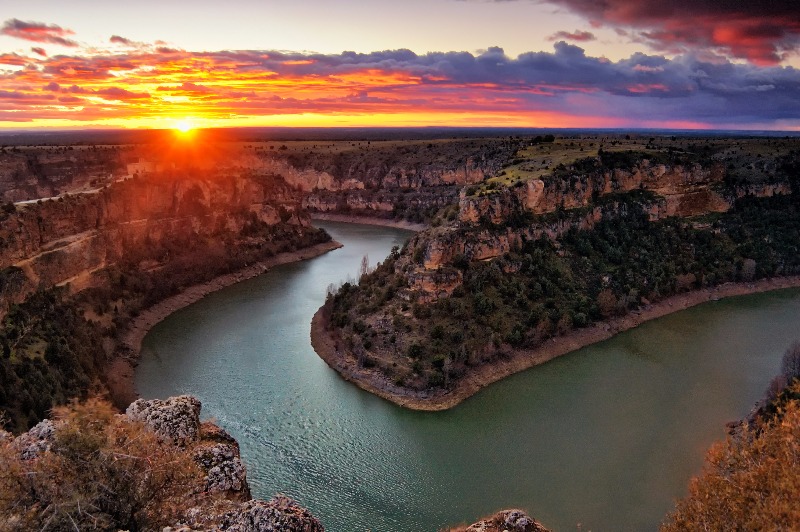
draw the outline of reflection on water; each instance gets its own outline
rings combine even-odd
[[[323,226],[346,247],[309,261],[279,267],[259,277],[225,289],[173,315],[153,329],[145,340],[136,384],[143,397],[163,397],[188,392],[202,399],[205,415],[213,417],[239,440],[254,495],[266,498],[279,491],[293,497],[314,512],[331,531],[419,531],[470,520],[501,508],[519,506],[556,530],[623,530],[653,530],[685,489],[690,476],[698,471],[709,443],[724,437],[724,424],[747,414],[779,367],[781,353],[800,332],[800,291],[790,290],[710,303],[661,319],[497,383],[451,411],[423,414],[400,409],[343,381],[315,355],[309,341],[310,318],[324,299],[326,287],[356,274],[363,254],[375,261],[409,236],[408,232],[380,227],[327,223]]]

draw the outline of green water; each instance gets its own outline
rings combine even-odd
[[[239,440],[254,495],[266,498],[278,492],[292,496],[315,513],[330,531],[431,531],[512,506],[522,507],[554,530],[653,530],[685,490],[689,478],[700,469],[707,447],[725,434],[724,423],[746,416],[779,368],[781,353],[800,333],[800,291],[790,290],[724,300],[671,315],[497,383],[448,412],[421,413],[402,410],[343,381],[316,356],[309,343],[310,318],[323,301],[327,285],[355,275],[365,253],[375,262],[410,235],[408,231],[326,222],[323,226],[345,247],[313,260],[279,267],[262,276],[222,290],[171,316],[146,336],[137,376],[138,391],[147,398],[190,393],[202,399],[205,416],[213,417]]]

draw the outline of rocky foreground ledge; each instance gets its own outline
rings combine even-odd
[[[277,496],[268,501],[252,499],[244,465],[241,461],[238,442],[224,430],[213,423],[200,421],[201,402],[192,396],[180,396],[164,400],[137,400],[129,406],[125,414],[115,416],[114,423],[119,426],[139,422],[157,437],[158,445],[189,452],[200,473],[200,478],[191,479],[181,490],[186,490],[176,498],[184,504],[178,510],[179,517],[164,532],[203,530],[239,532],[295,531],[300,532],[322,532],[325,528],[311,513],[287,497]],[[65,442],[70,443],[59,431],[67,422],[63,420],[44,420],[27,432],[15,437],[0,430],[0,442],[3,451],[11,454],[1,456],[7,465],[45,463],[64,459]],[[25,528],[28,516],[11,514],[2,517],[12,530]],[[42,508],[43,504],[33,504],[33,511],[45,513],[54,505],[51,501],[48,507]],[[71,486],[62,486],[64,493],[62,499],[68,498]],[[56,498],[57,502],[67,505],[70,501]],[[112,460],[122,460],[130,457],[116,456]],[[25,493],[17,492],[21,499]],[[171,464],[160,464],[166,468]]]
[[[551,532],[546,527],[525,513],[525,511],[518,509],[501,510],[492,516],[482,519],[477,522],[465,527],[458,527],[450,528],[447,532]]]

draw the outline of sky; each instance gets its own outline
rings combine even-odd
[[[800,130],[800,7],[795,0],[403,0],[340,1],[204,0],[138,0],[120,3],[96,0],[4,0],[0,16],[0,129],[123,127],[139,128],[268,126],[486,126],[622,128]]]

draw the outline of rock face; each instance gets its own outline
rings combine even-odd
[[[462,191],[459,202],[459,220],[464,223],[475,224],[484,221],[497,225],[503,224],[512,214],[523,211],[538,214],[550,213],[559,208],[567,210],[590,206],[600,197],[611,194],[643,190],[655,193],[660,199],[659,210],[653,213],[655,217],[676,216],[690,216],[712,212],[723,212],[729,210],[735,197],[750,194],[758,196],[771,196],[777,193],[790,193],[786,183],[761,184],[736,190],[730,195],[722,195],[720,186],[726,174],[721,165],[706,167],[697,164],[690,167],[682,166],[653,165],[646,159],[629,169],[598,170],[583,173],[576,171],[564,176],[552,175],[543,180],[536,179],[510,187],[471,197]]]
[[[103,182],[114,172],[120,173],[124,167],[122,160],[123,148],[116,146],[104,146],[93,149],[86,149],[65,146],[41,148],[8,148],[0,149],[0,202],[28,200],[34,198],[55,196],[64,191]]]
[[[573,229],[590,229],[606,216],[615,216],[625,208],[611,194],[641,192],[641,202],[651,221],[673,216],[689,216],[729,210],[736,199],[745,195],[766,196],[791,193],[788,184],[779,182],[736,188],[723,188],[724,169],[717,164],[707,168],[697,165],[691,167],[655,165],[644,159],[630,170],[618,169],[585,173],[572,173],[567,176],[550,175],[546,181],[534,180],[470,196],[465,188],[460,192],[458,223],[426,231],[412,241],[412,248],[421,248],[422,264],[411,264],[403,258],[399,263],[406,273],[410,288],[421,301],[428,302],[451,293],[461,283],[450,271],[454,261],[459,258],[469,261],[488,260],[504,255],[525,241],[546,237],[554,239]],[[555,216],[557,210],[569,215]]]
[[[417,222],[425,221],[438,208],[456,203],[459,186],[480,182],[500,169],[514,151],[514,144],[500,139],[450,139],[445,142],[416,141],[341,144],[334,150],[303,151],[291,150],[264,155],[263,167],[283,176],[291,184],[304,192],[303,207],[313,212],[364,215],[372,217],[399,218]]]
[[[158,399],[146,400],[140,399],[131,404],[126,411],[126,416],[131,420],[141,422],[158,435],[163,442],[192,448],[194,460],[206,474],[202,484],[202,491],[206,493],[223,493],[230,499],[247,500],[250,496],[250,491],[246,476],[246,470],[241,461],[238,443],[224,430],[210,423],[201,423],[199,417],[201,409],[201,401],[191,396],[185,395],[167,399],[163,401]]]
[[[515,509],[501,511],[487,519],[483,519],[463,529],[457,529],[454,532],[489,532],[550,532],[540,523],[526,514],[523,510]]]
[[[239,457],[238,448],[230,444],[219,443],[211,445],[202,446],[195,451],[195,460],[207,473],[205,487],[205,491],[213,493],[237,493],[247,490],[246,471]]]
[[[300,232],[309,226],[309,220],[302,210],[300,194],[278,177],[244,173],[222,175],[208,172],[200,175],[151,174],[117,182],[94,193],[76,195],[20,206],[4,220],[0,228],[0,291],[4,301],[18,302],[37,288],[69,283],[74,292],[98,282],[96,273],[126,260],[143,269],[155,268],[175,255],[168,250],[177,242],[183,242],[181,249],[187,252],[199,247],[204,239],[221,241],[247,241],[248,228],[281,227]]]

